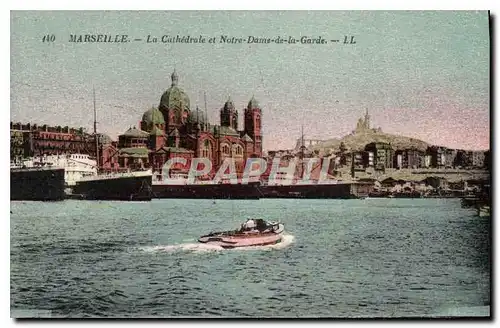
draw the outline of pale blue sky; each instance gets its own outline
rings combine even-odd
[[[114,138],[141,119],[142,113],[153,105],[157,106],[162,94],[170,85],[170,75],[175,67],[179,75],[179,85],[189,94],[192,109],[204,108],[203,91],[207,93],[208,115],[212,123],[219,123],[219,111],[230,94],[240,113],[254,93],[263,108],[264,144],[265,149],[294,147],[303,123],[306,136],[312,138],[342,137],[353,129],[359,116],[368,108],[375,126],[381,126],[384,131],[419,138],[429,142],[454,147],[489,148],[489,36],[487,12],[384,12],[378,11],[290,12],[194,12],[190,11],[178,12],[11,12],[11,120],[46,124],[92,127],[92,84],[96,87],[99,129]],[[215,44],[147,44],[143,41],[120,44],[76,44],[67,42],[69,34],[128,34],[132,38],[145,38],[149,34],[160,37],[164,35],[216,36],[225,35],[238,37],[321,36],[327,39],[341,38],[345,35],[354,35],[358,44],[352,46],[337,45]],[[44,34],[56,34],[55,44],[41,43]]]

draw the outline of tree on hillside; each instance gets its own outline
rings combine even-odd
[[[341,142],[339,146],[339,150],[341,154],[346,152],[347,151],[347,147],[346,147],[344,142]]]
[[[346,147],[344,142],[341,142],[339,146],[339,150],[340,164],[342,166],[347,164],[347,156],[346,158],[347,147]]]

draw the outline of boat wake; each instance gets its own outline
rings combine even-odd
[[[221,251],[240,251],[261,250],[266,251],[279,249],[283,249],[291,245],[294,241],[295,237],[292,235],[282,234],[282,240],[280,243],[272,245],[260,246],[240,247],[231,249],[225,249],[220,246],[201,243],[185,243],[173,245],[165,245],[151,246],[141,247],[140,250],[147,252],[180,252],[180,251],[196,253],[212,252]]]

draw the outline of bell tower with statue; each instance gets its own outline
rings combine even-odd
[[[360,133],[367,132],[371,130],[370,116],[368,112],[368,110],[367,108],[365,114],[363,118],[359,118],[357,123],[356,128],[353,132],[354,133]]]
[[[367,108],[365,113],[364,120],[364,128],[367,130],[371,128],[370,125],[370,116],[368,112],[368,110]]]

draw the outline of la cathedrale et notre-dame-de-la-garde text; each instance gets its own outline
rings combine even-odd
[[[128,35],[124,34],[118,34],[114,35],[108,34],[71,34],[69,38],[69,42],[76,43],[123,43],[134,42],[157,43],[173,43],[202,44],[207,43],[212,44],[216,43],[235,44],[269,44],[273,43],[278,44],[324,44],[333,43],[356,44],[354,36],[344,36],[341,38],[334,38],[329,40],[322,36],[301,36],[297,37],[289,36],[269,38],[252,36],[244,37],[238,37],[223,35],[216,37],[207,37],[202,35],[195,37],[189,35],[185,36],[177,35],[174,36],[170,35],[157,36],[149,35],[143,38],[132,38]],[[44,38],[43,41],[56,41],[52,38]]]

